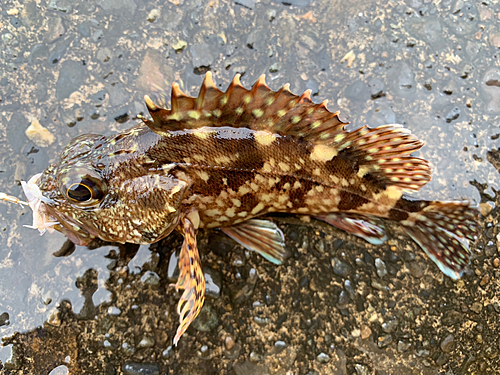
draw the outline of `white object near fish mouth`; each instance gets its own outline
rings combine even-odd
[[[50,233],[55,232],[53,226],[60,223],[54,220],[51,216],[46,213],[45,205],[41,203],[51,201],[44,197],[36,184],[42,174],[38,173],[31,178],[28,182],[21,181],[21,185],[26,196],[29,205],[33,211],[33,225],[23,225],[27,228],[38,229],[41,236],[47,231]]]

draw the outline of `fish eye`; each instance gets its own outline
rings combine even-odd
[[[83,171],[73,170],[60,177],[60,190],[64,197],[65,197],[70,201],[75,204],[87,206],[95,204],[99,202],[103,199],[107,192],[106,184],[100,179],[96,172],[90,171],[84,171],[87,173],[77,173]]]
[[[82,202],[88,201],[88,200],[92,199],[92,190],[86,185],[82,183],[73,183],[68,189],[66,193],[67,197],[75,201]]]

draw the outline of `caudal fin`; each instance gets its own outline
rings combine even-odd
[[[410,213],[408,218],[400,222],[412,239],[417,242],[431,259],[435,262],[442,272],[453,279],[459,279],[471,256],[468,240],[473,240],[478,230],[478,211],[468,202],[461,201],[443,202],[430,202],[420,211]]]

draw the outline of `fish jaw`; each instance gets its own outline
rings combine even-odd
[[[94,237],[86,233],[86,237],[79,234],[66,227],[66,220],[64,217],[62,220],[58,219],[56,213],[52,212],[50,204],[55,202],[44,196],[38,186],[37,183],[42,175],[42,173],[38,173],[27,181],[29,182],[21,181],[21,185],[26,196],[29,205],[33,212],[33,225],[24,225],[25,227],[38,230],[41,236],[46,232],[51,233],[57,230],[67,236],[71,241],[77,245],[84,246],[91,242]]]
[[[37,183],[42,174],[43,173],[37,173],[27,181],[29,182],[21,181],[21,185],[26,196],[29,205],[33,212],[33,224],[24,226],[33,229],[38,229],[41,236],[47,231],[53,233],[56,225],[59,225],[59,221],[49,214],[45,202],[49,199],[45,198],[37,185]]]

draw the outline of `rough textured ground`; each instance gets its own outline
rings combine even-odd
[[[206,70],[210,69],[221,88],[225,88],[235,73],[243,73],[242,84],[249,86],[264,72],[273,90],[289,82],[294,93],[312,88],[315,101],[329,99],[329,109],[338,110],[355,126],[402,123],[428,144],[418,154],[431,162],[434,178],[418,196],[445,199],[470,198],[481,204],[483,230],[474,248],[474,260],[461,281],[454,282],[444,276],[398,228],[393,226],[391,240],[378,248],[319,222],[287,217],[275,217],[286,236],[290,257],[279,268],[247,252],[215,231],[201,233],[199,241],[210,294],[201,315],[174,349],[171,345],[177,324],[176,306],[179,295],[168,285],[175,280],[176,252],[182,241],[177,234],[152,247],[95,245],[96,249],[72,248],[60,234],[40,236],[21,225],[30,223],[29,211],[14,205],[0,205],[0,325],[2,370],[6,374],[357,374],[494,374],[500,372],[500,325],[498,229],[498,189],[500,118],[500,5],[498,1],[361,1],[267,0],[163,1],[119,0],[91,0],[79,3],[67,0],[5,1],[0,4],[0,190],[21,197],[19,182],[42,170],[72,137],[89,132],[109,134],[133,126],[137,114],[146,110],[141,99],[145,93],[161,95],[176,80],[187,93],[195,95]]]

